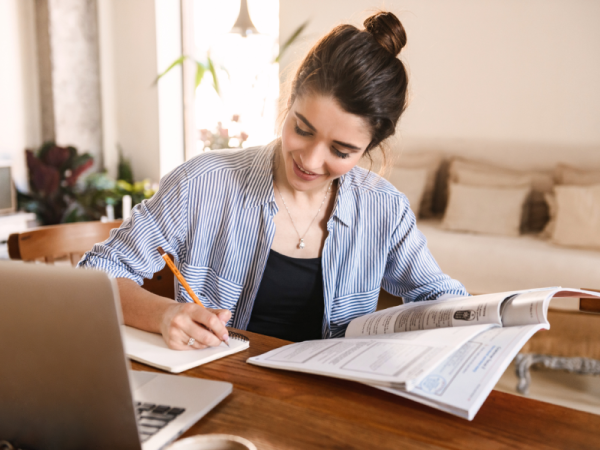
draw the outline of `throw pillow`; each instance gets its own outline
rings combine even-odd
[[[524,208],[521,229],[526,232],[538,232],[542,230],[549,220],[548,206],[543,194],[552,192],[553,182],[552,176],[546,173],[530,171],[516,171],[476,162],[456,159],[450,164],[449,175],[450,180],[464,184],[503,187],[521,187],[529,185],[532,189]]]
[[[551,192],[554,185],[552,174],[534,171],[520,171],[508,169],[474,161],[470,161],[461,159],[454,159],[451,165],[450,172],[452,177],[457,171],[468,170],[482,172],[493,174],[503,175],[506,177],[516,177],[515,180],[521,180],[520,176],[530,179],[533,190],[541,192]]]
[[[555,194],[557,210],[556,219],[552,236],[552,242],[561,245],[587,248],[592,249],[600,249],[600,184],[588,186],[555,186]]]
[[[441,154],[432,152],[412,153],[402,153],[397,156],[395,163],[395,167],[406,169],[425,169],[427,174],[426,182],[419,210],[421,217],[433,217],[433,200],[436,182],[437,173],[443,158]]]
[[[405,194],[409,201],[411,208],[416,216],[419,217],[422,198],[425,191],[428,178],[428,170],[423,168],[419,169],[410,169],[397,167],[393,167],[389,172],[387,179],[401,192]]]
[[[449,186],[449,201],[442,224],[443,228],[450,230],[513,236],[519,235],[523,206],[526,201],[530,191],[530,187],[502,187],[470,186],[451,182]]]

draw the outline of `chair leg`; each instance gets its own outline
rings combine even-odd
[[[541,364],[546,368],[556,370],[562,370],[573,373],[584,374],[600,375],[600,360],[576,357],[557,357],[550,355],[528,354],[518,354],[515,359],[516,369],[516,374],[519,380],[517,386],[517,391],[524,395],[528,395],[531,378],[529,368],[535,365]]]
[[[517,387],[517,391],[523,395],[528,395],[531,378],[529,369],[533,363],[534,357],[539,355],[527,354],[518,354],[515,359],[516,368],[515,368],[518,379]]]

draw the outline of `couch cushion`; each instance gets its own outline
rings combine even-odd
[[[531,171],[516,171],[473,161],[456,158],[451,161],[449,169],[449,180],[463,184],[504,187],[519,187],[529,184],[532,189],[523,211],[521,231],[526,232],[540,232],[547,223],[550,217],[544,194],[551,192],[554,184],[552,176],[548,173]]]
[[[573,185],[587,185],[600,184],[600,171],[596,170],[594,171],[590,171],[578,169],[565,164],[558,164],[555,170],[555,179],[558,184]]]
[[[424,152],[422,153],[402,153],[397,156],[394,162],[394,166],[406,169],[425,169],[427,173],[427,178],[419,210],[421,217],[433,217],[433,199],[436,182],[437,173],[443,158],[441,154],[432,152]]]
[[[432,215],[434,193],[438,171],[443,159],[441,154],[434,152],[404,152],[397,150],[397,151],[386,153],[386,163],[383,162],[383,156],[381,151],[375,151],[368,157],[362,158],[359,162],[359,166],[367,169],[379,174],[389,180],[395,168],[417,170],[426,170],[426,181],[420,205],[417,209],[422,217],[431,217]],[[402,193],[409,189],[403,187],[401,189],[397,187]],[[415,206],[411,201],[411,207]]]
[[[477,294],[554,286],[578,288],[600,288],[600,251],[585,250],[558,246],[532,235],[523,235],[515,237],[460,233],[442,229],[440,221],[426,220],[419,220],[418,227],[427,239],[430,251],[444,272],[463,283],[470,293]],[[555,298],[551,304],[560,302]]]
[[[529,186],[519,187],[500,187],[472,186],[455,183],[450,183],[449,200],[442,224],[444,229],[458,231],[466,231],[491,234],[518,236],[520,232],[521,218],[523,207],[530,191]]]
[[[560,245],[588,248],[600,249],[600,184],[588,186],[555,186],[556,218],[551,231],[551,239],[553,243]]]
[[[413,169],[398,167],[392,167],[388,172],[387,179],[401,192],[405,194],[409,201],[410,206],[416,217],[419,217],[422,199],[425,191],[428,180],[428,170],[424,168]]]

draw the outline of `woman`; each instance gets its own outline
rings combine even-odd
[[[350,319],[375,311],[380,287],[408,302],[467,294],[463,286],[442,273],[429,252],[404,195],[380,177],[356,166],[361,158],[368,157],[393,133],[406,102],[407,75],[397,55],[406,43],[405,31],[396,16],[382,11],[366,19],[364,31],[347,24],[335,28],[311,49],[295,76],[280,139],[267,146],[239,151],[210,152],[194,158],[164,177],[155,197],[135,207],[131,218],[104,243],[96,245],[83,259],[79,266],[102,268],[118,279],[125,322],[134,327],[161,333],[170,348],[181,349],[220,345],[219,338],[227,339],[226,325],[296,341],[342,336]],[[176,302],[148,293],[138,285],[165,265],[156,249],[161,246],[176,258],[180,270],[208,310],[194,304],[184,290],[179,288]]]

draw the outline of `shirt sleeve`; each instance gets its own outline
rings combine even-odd
[[[405,197],[402,196],[398,223],[392,235],[385,272],[382,282],[383,289],[395,296],[403,297],[405,303],[414,301],[433,300],[442,297],[469,296],[463,284],[443,273],[427,247],[427,241],[423,234],[417,229],[415,217]]]
[[[120,228],[111,230],[110,237],[104,242],[94,245],[92,249],[84,255],[77,267],[102,269],[113,277],[130,278],[141,286],[145,278],[150,278],[164,267],[165,263],[157,250],[159,246],[180,261],[185,255],[187,230],[188,202],[189,197],[187,176],[184,166],[180,166],[165,176],[160,182],[158,191],[151,199],[145,200],[133,208],[131,217],[122,223]]]

